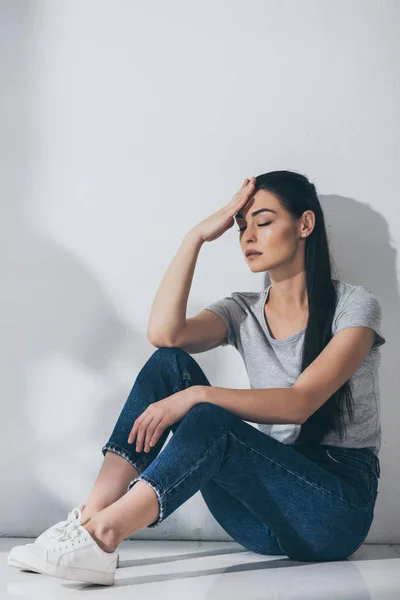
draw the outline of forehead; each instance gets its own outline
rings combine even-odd
[[[270,212],[268,211],[263,214],[273,216],[278,213],[282,212],[282,208],[278,200],[275,195],[270,192],[266,190],[259,190],[254,194],[252,195],[244,206],[240,210],[235,216],[238,218],[246,218],[247,215],[251,217],[251,213],[261,208],[267,208],[272,210],[276,212]]]

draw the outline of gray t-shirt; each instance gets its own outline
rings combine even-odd
[[[300,366],[301,353],[306,328],[283,340],[277,340],[272,337],[265,321],[264,308],[271,285],[259,292],[234,292],[229,296],[216,301],[205,307],[220,317],[228,327],[227,344],[235,347],[243,358],[251,389],[292,387],[300,374]],[[354,422],[351,424],[345,405],[344,410],[345,436],[342,442],[334,432],[330,432],[322,439],[321,444],[358,448],[369,447],[378,457],[381,444],[380,400],[379,387],[380,346],[386,342],[381,331],[381,308],[377,297],[363,286],[350,284],[333,278],[338,300],[332,325],[332,335],[345,328],[357,326],[366,326],[375,330],[375,342],[361,365],[351,377],[351,382],[354,401]],[[293,444],[300,433],[301,424],[257,424],[259,429],[285,444]]]

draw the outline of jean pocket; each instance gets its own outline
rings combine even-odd
[[[364,460],[353,454],[325,448],[325,452],[330,463],[335,466],[337,470],[337,474],[347,481],[353,487],[360,497],[365,506],[369,505],[376,497],[375,488],[376,490],[376,477],[374,469]]]

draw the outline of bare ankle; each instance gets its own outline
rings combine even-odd
[[[84,526],[90,521],[91,521],[91,517],[88,517],[87,519],[84,517],[82,517],[81,520],[81,525]]]
[[[86,509],[86,505],[81,511],[81,523],[83,524],[85,521],[90,519],[93,513],[93,511],[89,510]]]
[[[88,524],[84,526],[99,546],[105,551],[110,553],[115,551],[119,543],[119,540],[115,532],[112,528],[97,522],[95,518],[93,520],[89,520]]]

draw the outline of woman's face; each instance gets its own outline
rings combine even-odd
[[[305,239],[300,236],[304,228],[301,219],[295,220],[282,206],[274,194],[265,190],[258,190],[248,201],[235,217],[239,232],[240,245],[244,255],[249,250],[255,250],[261,253],[253,257],[244,256],[252,272],[262,272],[292,261]]]

